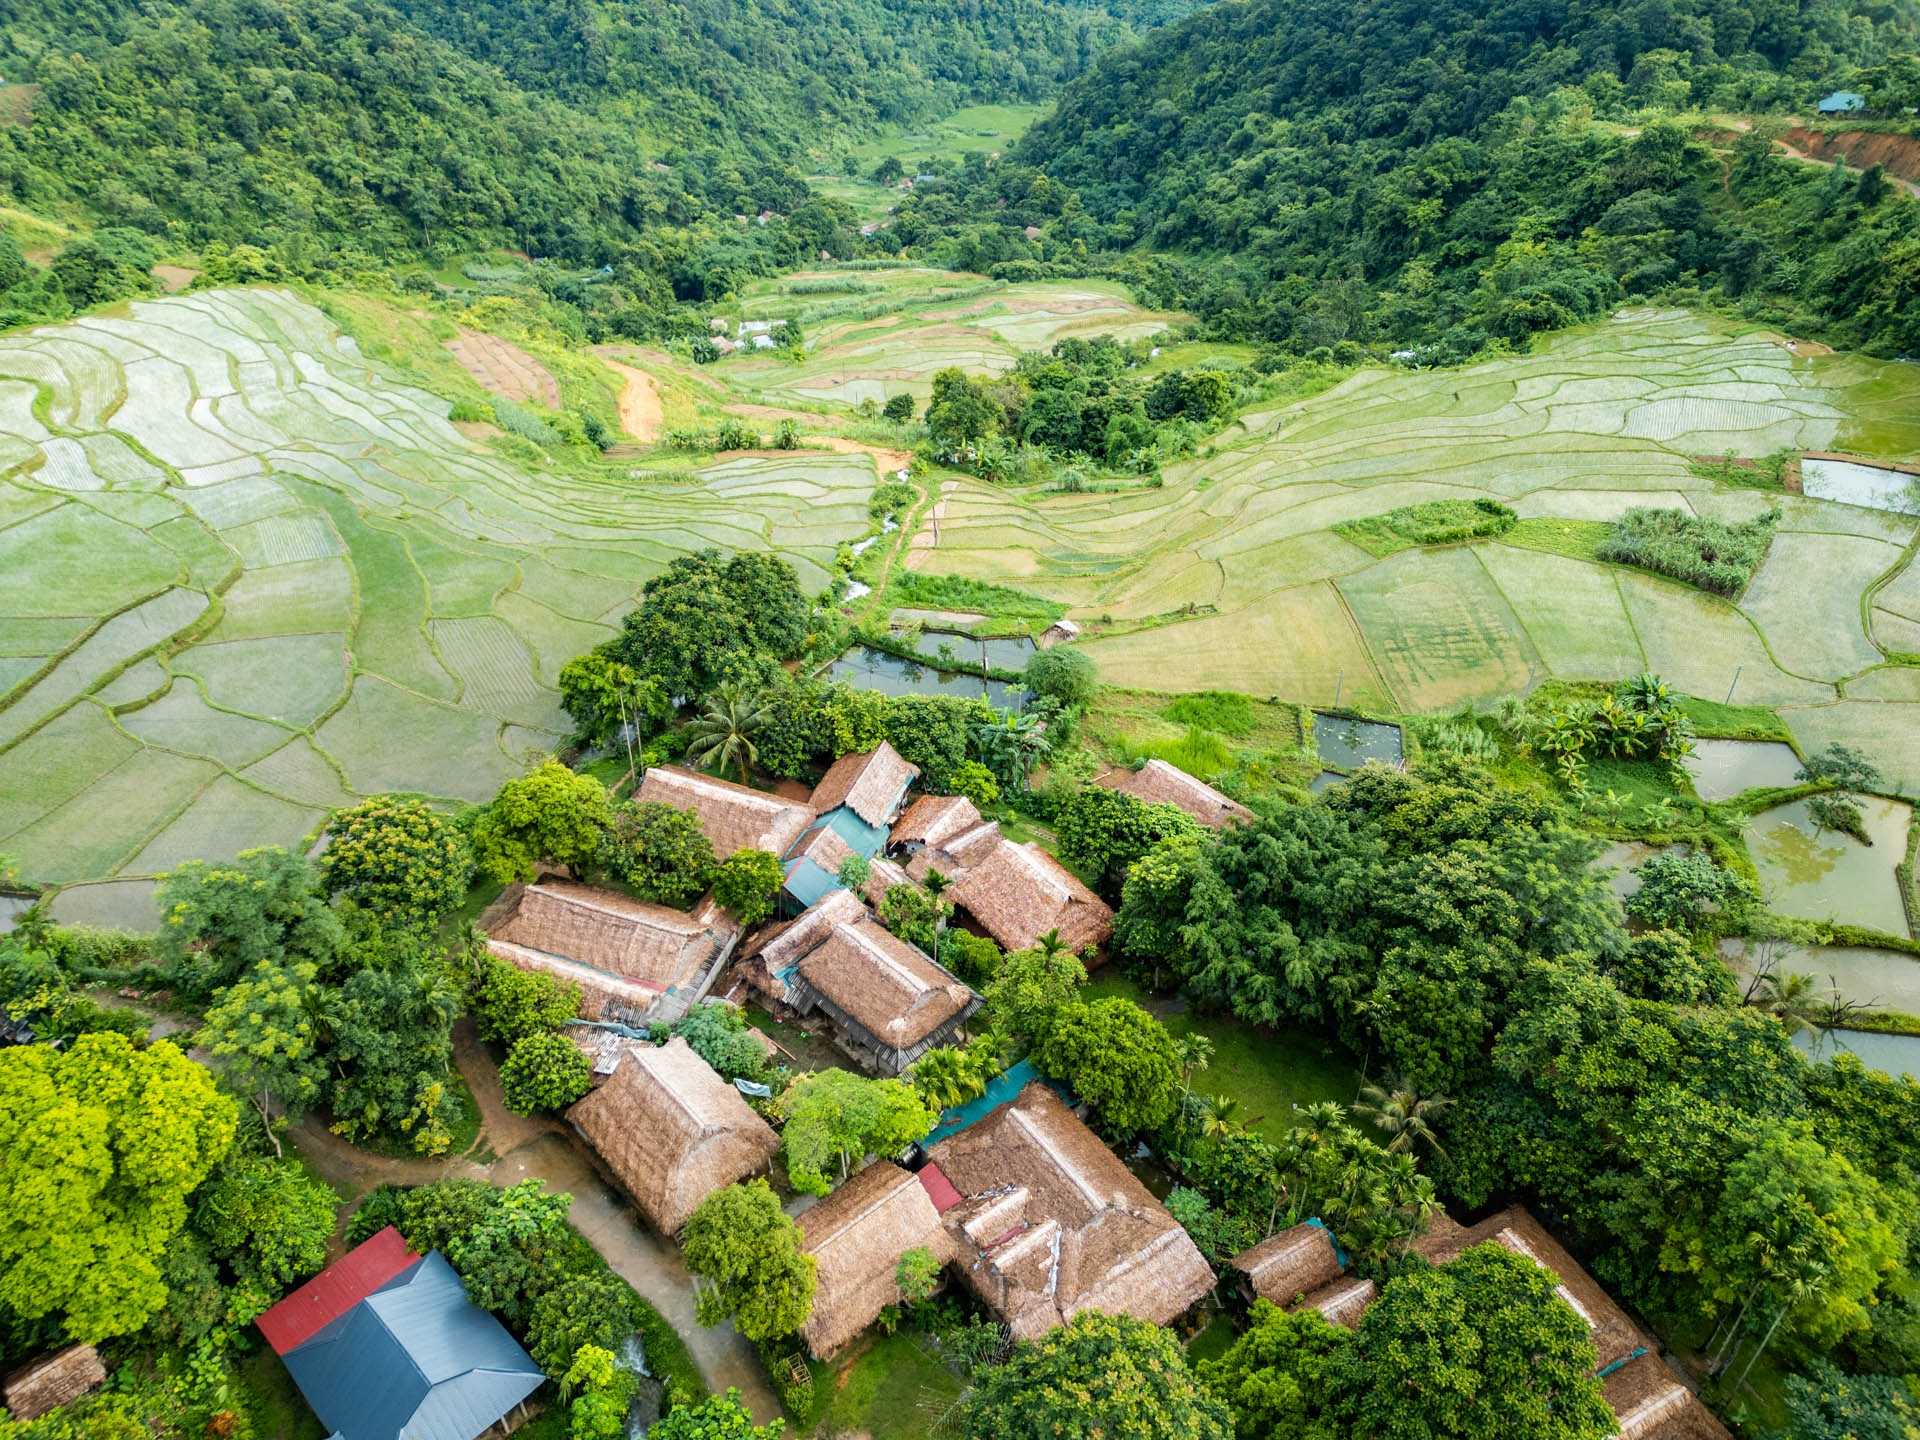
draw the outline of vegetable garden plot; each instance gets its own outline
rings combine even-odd
[[[331,557],[341,553],[340,542],[323,516],[307,512],[286,515],[278,515],[225,530],[225,537],[249,568],[264,568]]]
[[[459,702],[463,708],[478,710],[497,717],[557,725],[566,723],[550,692],[538,682],[531,653],[503,620],[495,617],[431,621],[432,639],[444,662],[461,682]]]

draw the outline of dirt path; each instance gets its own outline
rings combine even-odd
[[[1784,138],[1776,138],[1774,142],[1787,157],[1799,162],[1824,168],[1831,167],[1837,157],[1823,158],[1809,153],[1795,143]],[[1903,178],[1889,170],[1882,169],[1883,178],[1892,185],[1902,188],[1912,195],[1920,196],[1920,183]],[[1857,175],[1864,174],[1864,169],[1843,158],[1840,163],[1847,173]]]
[[[622,428],[632,437],[644,444],[651,444],[658,440],[663,430],[664,412],[656,383],[652,376],[632,365],[609,358],[603,358],[603,363],[623,377],[624,385],[619,401],[619,410]]]
[[[758,1421],[766,1422],[781,1411],[752,1346],[729,1325],[702,1327],[695,1317],[694,1284],[675,1246],[659,1238],[599,1176],[577,1136],[555,1119],[518,1117],[504,1107],[494,1063],[464,1020],[455,1035],[455,1059],[482,1112],[482,1129],[473,1156],[500,1155],[488,1165],[467,1157],[418,1158],[382,1156],[354,1147],[311,1118],[293,1127],[291,1139],[315,1170],[353,1201],[381,1183],[413,1185],[444,1179],[480,1179],[502,1187],[538,1178],[551,1190],[572,1195],[569,1219],[617,1272],[654,1306],[682,1337],[711,1389],[718,1392],[734,1386]]]
[[[881,482],[892,480],[897,471],[910,467],[914,456],[909,451],[885,448],[839,436],[808,436],[807,439],[837,453],[864,453],[873,457],[879,469]]]

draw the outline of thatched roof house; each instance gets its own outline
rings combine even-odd
[[[1241,1272],[1251,1293],[1285,1309],[1342,1276],[1344,1266],[1330,1231],[1318,1223],[1306,1222],[1281,1231],[1232,1259],[1232,1269]]]
[[[1077,952],[1104,946],[1112,931],[1113,910],[1056,859],[1032,841],[1021,845],[998,835],[991,846],[975,845],[968,848],[980,858],[964,868],[946,895],[1008,952],[1032,947],[1043,934],[1056,930],[1066,947]]]
[[[1117,1156],[1046,1086],[1032,1083],[1011,1103],[931,1148],[928,1164],[962,1197],[942,1215],[956,1247],[956,1262],[966,1283],[1021,1339],[1034,1338],[1088,1310],[1130,1315],[1153,1324],[1169,1324],[1212,1290],[1214,1274],[1188,1235]]]
[[[742,849],[761,849],[776,855],[783,855],[812,821],[815,813],[806,805],[677,766],[661,765],[648,768],[635,797],[640,801],[665,803],[696,815],[717,857],[723,860]]]
[[[72,1401],[103,1383],[106,1377],[102,1363],[93,1345],[76,1344],[14,1370],[0,1384],[0,1397],[4,1398],[5,1407],[15,1422],[28,1422]]]
[[[880,1160],[799,1216],[803,1250],[817,1259],[817,1285],[812,1311],[801,1332],[815,1357],[827,1358],[870,1325],[885,1307],[901,1302],[896,1276],[900,1258],[911,1249],[926,1248],[943,1264],[951,1257],[952,1245],[932,1197],[915,1175],[890,1162]]]
[[[637,1021],[658,1009],[663,999],[690,1000],[729,955],[740,929],[719,907],[708,900],[691,914],[569,881],[548,878],[530,885],[511,887],[481,918],[492,953],[524,969],[542,971],[580,984],[582,1018]]]
[[[822,1013],[832,1022],[835,1043],[864,1067],[885,1075],[898,1075],[928,1050],[948,1041],[981,1004],[979,997],[949,972],[877,922],[856,895],[837,889],[791,924],[765,941],[748,959],[742,973],[747,982],[772,1001],[802,1015]]]
[[[816,817],[843,805],[871,826],[886,827],[900,815],[908,789],[920,773],[919,768],[906,761],[884,739],[874,751],[840,756],[828,770],[813,792],[812,805]]]
[[[763,1169],[779,1147],[778,1137],[742,1097],[678,1036],[662,1047],[630,1042],[612,1073],[568,1110],[568,1118],[591,1144],[655,1229],[666,1236],[676,1233],[708,1194]]]
[[[1096,783],[1120,793],[1127,794],[1147,804],[1172,804],[1203,825],[1217,829],[1230,822],[1244,822],[1252,819],[1252,812],[1212,787],[1165,761],[1156,758],[1149,760],[1136,771],[1114,770],[1098,778]]]
[[[892,827],[889,843],[890,848],[910,853],[926,846],[939,847],[952,838],[981,824],[982,817],[976,806],[964,796],[940,796],[923,794],[912,802]]]
[[[1496,1243],[1535,1262],[1555,1278],[1557,1295],[1588,1325],[1607,1399],[1619,1419],[1621,1440],[1728,1440],[1728,1431],[1666,1367],[1649,1338],[1526,1209],[1516,1206],[1497,1212],[1469,1228],[1438,1214],[1413,1248],[1433,1264],[1446,1264],[1477,1244]],[[1316,1309],[1333,1323],[1355,1327],[1378,1294],[1373,1282],[1346,1276],[1331,1239],[1319,1226],[1300,1224],[1235,1257],[1232,1266],[1246,1275],[1255,1293],[1289,1310]]]

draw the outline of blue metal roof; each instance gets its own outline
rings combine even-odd
[[[826,895],[842,887],[836,876],[830,874],[810,858],[791,863],[787,871],[784,888],[803,908],[810,908]]]
[[[1865,98],[1856,92],[1837,91],[1819,101],[1818,110],[1823,113],[1852,112],[1865,109]]]
[[[920,1144],[926,1150],[951,1135],[967,1129],[1001,1106],[1015,1100],[1026,1085],[1040,1079],[1071,1105],[1074,1097],[1068,1086],[1040,1075],[1028,1060],[1022,1059],[989,1082],[983,1094],[967,1104],[943,1112],[940,1123]]]
[[[546,1377],[494,1316],[472,1304],[452,1267],[435,1251],[284,1356],[287,1367],[319,1420],[340,1440],[475,1440],[543,1382]]]

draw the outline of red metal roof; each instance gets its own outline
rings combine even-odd
[[[938,1212],[944,1214],[947,1210],[960,1203],[963,1197],[937,1164],[929,1162],[916,1172],[916,1177],[928,1195]]]
[[[384,1228],[265,1311],[255,1320],[258,1328],[276,1353],[283,1356],[307,1341],[328,1325],[422,1258],[410,1251],[400,1233],[391,1226]]]

